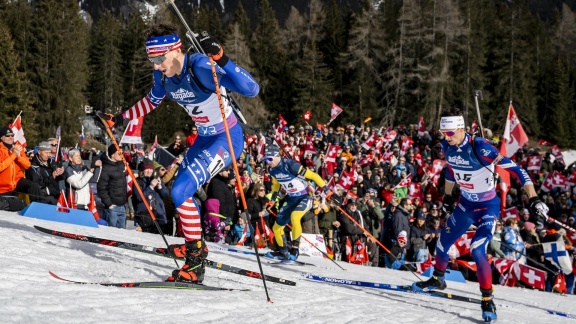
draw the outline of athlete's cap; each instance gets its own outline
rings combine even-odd
[[[464,120],[463,116],[450,116],[446,117],[442,117],[440,123],[440,130],[452,130],[462,128],[466,127],[465,126]]]
[[[267,146],[266,146],[264,154],[265,157],[279,157],[280,155],[279,151],[279,147],[275,145],[269,145]]]

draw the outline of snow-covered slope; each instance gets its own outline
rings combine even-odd
[[[408,284],[416,279],[411,273],[340,263],[347,271],[341,270],[329,261],[302,256],[302,260],[318,266],[274,266],[263,262],[264,273],[297,281],[296,287],[267,283],[272,303],[267,303],[262,281],[208,268],[205,284],[233,288],[248,288],[252,291],[203,291],[156,289],[133,289],[67,284],[51,278],[47,271],[52,271],[67,279],[107,282],[130,281],[156,281],[165,279],[175,267],[174,261],[168,258],[46,235],[34,229],[33,224],[69,232],[161,247],[165,246],[160,236],[111,228],[91,228],[34,219],[7,212],[0,212],[0,323],[268,323],[452,323],[481,323],[479,305],[410,294],[357,287],[337,286],[303,280],[300,273],[307,272],[331,277],[397,284]],[[499,323],[568,323],[576,321],[547,314],[546,308],[575,314],[575,296],[564,297],[554,294],[497,286],[495,294],[498,307]],[[258,267],[254,256],[214,251],[208,257],[213,260],[257,271]],[[480,298],[477,283],[449,283],[448,292]],[[183,239],[169,238],[169,243],[181,243]]]

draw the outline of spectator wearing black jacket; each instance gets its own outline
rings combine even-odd
[[[268,228],[272,228],[269,218],[270,213],[267,209],[269,200],[266,196],[266,189],[262,183],[255,183],[252,189],[250,197],[247,201],[248,213],[250,214],[252,227],[256,232],[256,227],[263,236],[266,232],[266,230],[263,226],[264,223]]]
[[[219,173],[215,177],[211,179],[206,192],[208,198],[214,198],[220,200],[220,214],[226,217],[225,223],[229,223],[230,221],[235,222],[237,219],[236,213],[237,209],[236,205],[236,201],[231,189],[228,185],[229,179],[233,174],[230,167],[227,167]]]
[[[391,233],[390,237],[394,238],[398,237],[399,233],[403,231],[407,233],[408,237],[410,237],[410,222],[409,220],[412,215],[413,211],[413,207],[411,199],[403,198],[400,202],[393,216],[392,223]],[[409,251],[411,244],[408,240],[406,247]]]
[[[38,147],[38,153],[33,157],[30,168],[26,172],[26,177],[33,182],[38,184],[41,190],[41,201],[49,204],[56,205],[60,194],[60,188],[58,183],[62,178],[64,171],[63,167],[58,167],[55,162],[51,159],[51,146],[49,142],[41,142]]]
[[[102,169],[100,177],[97,184],[97,191],[105,208],[104,213],[108,226],[120,228],[126,228],[126,212],[125,205],[127,202],[127,184],[125,172],[126,172],[124,164],[122,160],[122,152],[117,150],[115,145],[113,144],[108,147],[106,156],[102,155]]]
[[[350,199],[346,207],[346,213],[354,219],[360,226],[356,225],[350,218],[342,213],[339,216],[341,236],[341,243],[345,244],[347,236],[353,246],[358,239],[367,246],[369,254],[370,260],[375,267],[378,263],[378,247],[374,239],[365,236],[363,228],[369,229],[368,222],[357,208],[356,200]],[[346,247],[342,246],[341,250],[346,252]]]

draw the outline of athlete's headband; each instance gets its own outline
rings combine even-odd
[[[146,51],[148,55],[163,54],[171,50],[178,49],[182,47],[181,40],[177,34],[168,35],[153,37],[151,37],[146,40]]]
[[[462,128],[466,127],[465,126],[464,120],[463,116],[451,116],[447,117],[442,117],[440,123],[440,130],[452,130]]]

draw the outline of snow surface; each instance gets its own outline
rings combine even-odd
[[[161,236],[112,228],[92,228],[28,218],[9,212],[0,212],[0,323],[268,323],[452,323],[481,323],[479,305],[404,293],[357,287],[338,286],[301,279],[302,272],[339,278],[396,284],[407,284],[417,280],[411,273],[339,263],[346,271],[339,269],[331,261],[303,256],[300,259],[318,266],[274,266],[262,261],[265,274],[298,281],[295,287],[268,282],[267,286],[273,303],[268,304],[261,280],[207,268],[205,284],[222,287],[251,289],[251,291],[203,291],[156,289],[131,289],[93,285],[74,285],[53,279],[47,272],[52,271],[64,278],[73,280],[106,282],[147,281],[164,280],[175,267],[174,261],[164,257],[62,238],[45,234],[34,229],[33,225],[75,233],[142,244],[164,247]],[[496,286],[495,293],[499,319],[497,323],[576,323],[576,320],[546,314],[545,308],[575,314],[575,297],[521,289]],[[258,271],[255,256],[226,252],[212,251],[208,259]],[[465,284],[449,282],[447,292],[479,298],[478,284],[473,282]],[[167,237],[170,243],[183,243],[182,238]]]

